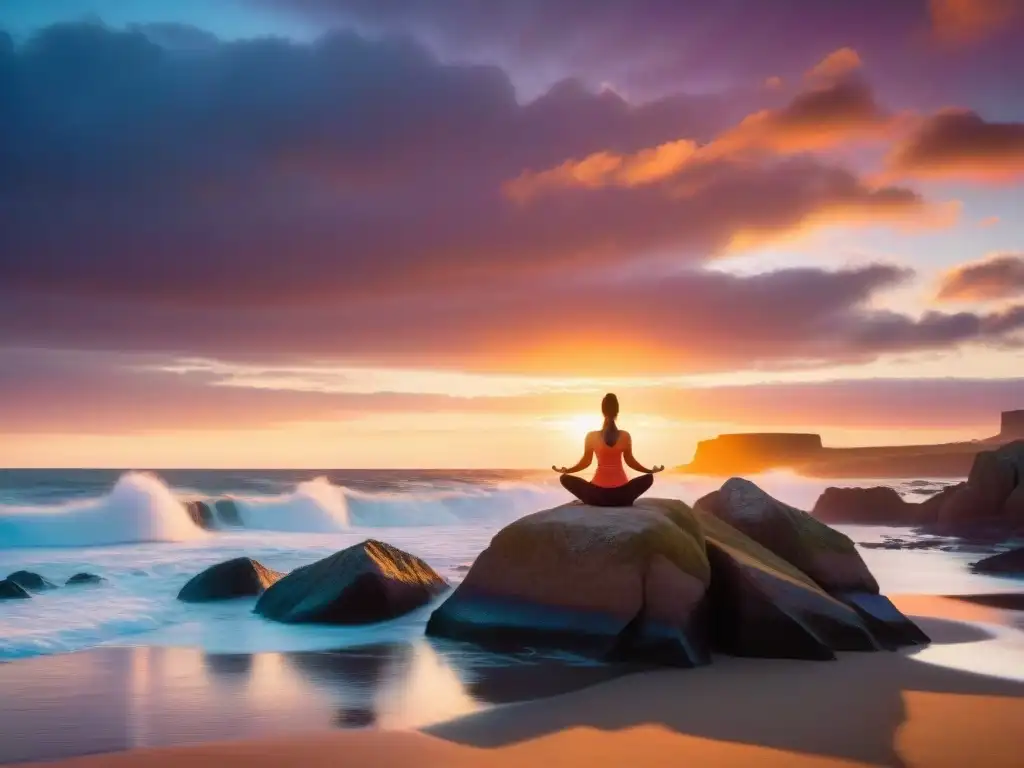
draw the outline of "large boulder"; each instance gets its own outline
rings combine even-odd
[[[880,486],[868,488],[848,488],[828,487],[818,499],[811,513],[820,522],[877,525],[905,525],[916,524],[915,513],[920,512],[920,505],[908,503],[891,487]]]
[[[19,599],[29,599],[31,596],[28,591],[17,583],[9,579],[0,580],[0,600]]]
[[[1008,574],[1019,574],[1024,575],[1024,547],[1022,547],[987,557],[972,564],[972,569],[979,573],[1003,575]]]
[[[698,504],[700,508],[715,515],[801,571],[829,593],[864,592],[878,594],[878,584],[863,561],[852,540],[803,511],[777,500],[748,480],[741,478],[732,478],[723,485],[720,490],[703,498]]]
[[[30,592],[40,592],[58,588],[57,585],[38,574],[33,572],[20,570],[8,575],[7,580],[17,584],[24,589]]]
[[[282,578],[284,574],[267,568],[257,561],[247,557],[239,557],[210,567],[190,579],[178,593],[178,599],[185,602],[204,602],[262,595],[264,591]]]
[[[644,497],[630,508],[599,508],[573,503],[528,515],[503,528],[477,558],[457,590],[429,617],[427,634],[462,640],[501,650],[537,647],[561,649],[600,658],[642,660],[682,666],[695,666],[709,662],[706,597],[711,574],[701,531],[690,509],[682,502]]]
[[[918,505],[920,508],[917,517],[922,525],[929,526],[933,526],[938,522],[942,508],[950,499],[962,489],[966,487],[966,483],[962,482],[951,486],[947,486]]]
[[[776,658],[835,659],[835,651],[873,651],[880,647],[856,611],[827,594],[803,572],[709,512],[696,510],[703,530],[712,573],[709,608],[714,648],[730,655]]]
[[[256,613],[270,619],[291,623],[363,624],[396,618],[423,605],[446,588],[447,584],[430,566],[420,559],[380,541],[368,540],[312,564],[296,569],[278,581],[264,593],[255,606]]]

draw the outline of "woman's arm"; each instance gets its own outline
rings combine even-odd
[[[657,465],[650,469],[645,467],[637,461],[633,455],[631,437],[627,432],[625,438],[626,444],[623,451],[623,457],[625,462],[628,466],[636,471],[647,474],[653,474],[662,471],[665,467]]]
[[[592,462],[594,453],[590,441],[590,434],[585,438],[584,451],[584,455],[577,464],[568,468],[564,467],[560,468],[552,466],[552,469],[563,474],[571,474],[580,471],[589,467]]]

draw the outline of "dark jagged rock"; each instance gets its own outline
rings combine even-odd
[[[270,619],[291,623],[363,624],[392,619],[416,609],[447,588],[447,583],[422,560],[380,541],[367,540],[310,565],[296,569],[281,579],[265,592],[255,606],[256,613]]]
[[[66,582],[66,586],[87,585],[95,585],[106,581],[106,579],[96,574],[86,573],[78,573],[70,577]]]
[[[217,517],[221,523],[234,527],[239,527],[243,525],[237,505],[233,499],[218,499],[214,504]]]
[[[709,605],[713,644],[716,650],[739,656],[828,660],[835,658],[835,650],[874,651],[880,648],[857,612],[827,594],[804,573],[710,513],[698,511],[698,518],[704,530],[707,552],[712,570]]]
[[[216,527],[213,511],[208,503],[201,501],[187,501],[184,505],[189,516],[192,520],[194,524],[206,530],[212,529]]]
[[[0,600],[21,599],[29,599],[32,595],[16,582],[9,579],[0,580]]]
[[[23,570],[20,570],[8,575],[7,580],[14,582],[29,592],[38,592],[56,589],[57,585],[36,573]]]
[[[882,595],[859,592],[837,593],[836,598],[853,608],[861,617],[871,632],[884,646],[891,648],[927,644],[931,639],[915,624],[894,606],[889,599]]]
[[[978,573],[995,574],[1015,574],[1024,575],[1024,546],[985,558],[972,564],[971,569]]]
[[[751,482],[742,478],[731,478],[719,490],[698,502],[699,506],[728,523],[808,576],[828,593],[851,591],[878,593],[878,584],[866,566],[852,540],[803,511],[777,500]]]
[[[647,498],[628,508],[599,508],[573,503],[524,517],[503,528],[474,562],[464,581],[432,615],[427,626],[427,634],[462,640],[501,650],[541,647],[561,649],[600,658],[641,660],[688,667],[709,662],[705,593],[711,576],[700,529],[690,509],[682,502]]]
[[[818,499],[811,513],[820,522],[878,525],[904,525],[917,524],[913,514],[920,511],[918,504],[908,504],[893,488],[883,486],[868,488],[848,488],[828,487]]]
[[[931,526],[938,522],[940,511],[945,503],[954,495],[967,485],[964,482],[944,488],[921,503],[918,517],[922,525]]]
[[[239,557],[210,567],[193,577],[179,592],[178,599],[185,602],[204,602],[262,595],[265,590],[282,578],[283,574],[266,568],[259,562],[247,557]]]
[[[1017,441],[992,451],[980,452],[975,458],[967,482],[942,500],[935,523],[927,528],[935,533],[982,539],[1002,540],[1024,532],[1024,441]]]

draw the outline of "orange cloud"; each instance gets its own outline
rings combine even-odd
[[[1024,174],[1024,123],[1003,123],[987,122],[974,111],[959,109],[946,109],[921,121],[909,136],[894,147],[887,160],[887,167],[893,175],[929,178],[953,178],[985,182],[1009,181]]]
[[[947,272],[942,277],[936,299],[942,301],[962,301],[967,302],[1001,300],[1024,295],[1024,254],[997,254],[982,260],[962,265]]]
[[[1024,4],[1017,0],[931,0],[930,7],[934,31],[939,40],[950,43],[968,43],[975,42],[991,34],[1024,11]]]
[[[506,194],[514,200],[525,201],[540,191],[555,188],[570,188],[635,187],[655,183],[676,175],[697,152],[696,142],[684,139],[667,143],[629,155],[623,155],[607,152],[594,153],[580,160],[569,160],[554,168],[539,172],[526,172],[504,186]]]
[[[807,72],[807,78],[812,79],[821,79],[834,80],[845,76],[852,72],[861,68],[862,61],[858,53],[850,47],[844,47],[831,53]]]

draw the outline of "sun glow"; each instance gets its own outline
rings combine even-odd
[[[601,417],[590,414],[571,414],[557,420],[558,427],[565,432],[582,439],[589,432],[601,428]]]

